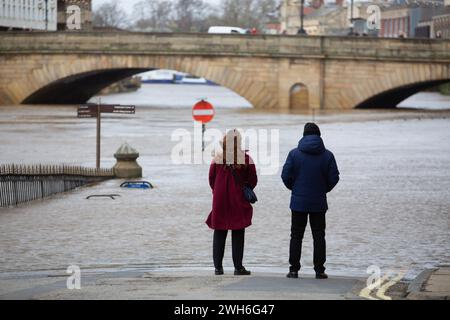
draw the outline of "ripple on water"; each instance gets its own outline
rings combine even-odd
[[[0,210],[0,271],[51,269],[65,268],[73,263],[81,266],[136,265],[166,268],[198,268],[211,267],[211,232],[204,223],[211,206],[211,193],[207,183],[208,165],[171,165],[170,154],[174,143],[169,139],[175,126],[153,120],[173,121],[179,127],[192,130],[185,111],[154,109],[138,113],[135,118],[121,121],[105,118],[103,126],[103,166],[111,166],[114,162],[112,155],[122,142],[127,141],[140,152],[139,162],[144,168],[145,177],[158,187],[150,191],[119,189],[120,181],[110,181],[18,207]],[[448,119],[434,120],[404,120],[326,123],[321,126],[326,145],[334,152],[341,172],[341,182],[329,196],[330,209],[327,215],[327,261],[329,273],[349,275],[364,275],[368,266],[375,264],[385,269],[406,269],[412,276],[425,267],[450,261],[449,256],[450,162],[450,132]],[[48,123],[56,116],[57,126],[33,122],[31,115],[24,120],[17,119],[0,127],[0,163],[21,162],[33,163],[50,161],[94,165],[94,122],[69,117],[75,110],[66,108],[46,110]],[[278,173],[272,176],[260,176],[260,183],[256,191],[260,200],[255,207],[253,226],[246,231],[245,265],[261,270],[283,270],[287,267],[290,226],[289,195],[281,183]],[[284,160],[289,150],[296,146],[306,115],[279,116],[258,113],[252,121],[252,128],[280,129],[280,163]],[[210,127],[224,128],[231,126],[250,128],[249,121],[238,111],[228,110],[220,113]],[[309,228],[305,235],[302,264],[307,272],[312,272],[312,242]],[[118,200],[98,199],[87,202],[86,195],[99,193],[120,193]],[[225,266],[232,267],[230,242],[226,247]],[[15,110],[4,111],[11,117]]]

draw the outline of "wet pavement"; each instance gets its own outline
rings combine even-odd
[[[288,279],[279,274],[262,273],[245,277],[236,277],[231,275],[215,276],[205,272],[148,272],[134,270],[136,271],[100,272],[92,273],[82,277],[80,289],[67,290],[65,276],[55,276],[39,278],[26,278],[0,279],[0,300],[27,300],[31,299],[50,300],[65,300],[76,299],[93,300],[130,299],[137,300],[141,299],[172,300],[266,300],[298,300],[302,299],[313,300],[318,299],[323,300],[364,299],[359,294],[364,282],[363,279],[338,277],[326,280],[317,280],[310,277],[304,277],[300,279]]]
[[[213,234],[204,223],[211,207],[211,192],[207,183],[208,165],[173,165],[170,154],[176,142],[170,140],[173,130],[181,128],[193,132],[190,109],[138,108],[135,116],[105,116],[103,122],[102,165],[106,167],[115,164],[114,153],[125,140],[140,152],[139,162],[144,170],[144,178],[157,186],[152,190],[126,190],[119,187],[122,180],[113,180],[14,208],[0,209],[0,278],[30,274],[43,270],[47,274],[64,271],[69,265],[78,265],[83,270],[104,268],[118,270],[133,267],[164,272],[178,272],[193,270],[212,270],[211,246]],[[330,209],[327,215],[327,271],[332,275],[367,277],[366,270],[371,265],[378,265],[384,273],[389,270],[404,270],[408,278],[412,278],[424,269],[450,261],[449,228],[450,196],[450,112],[403,111],[359,111],[313,115],[321,127],[326,146],[334,152],[341,172],[341,182],[329,196]],[[246,232],[245,265],[257,273],[286,271],[288,266],[288,249],[290,228],[289,193],[282,185],[279,174],[287,153],[296,146],[304,123],[313,119],[311,114],[282,114],[233,109],[218,109],[216,119],[207,128],[280,129],[279,170],[273,175],[261,175],[256,192],[260,201],[255,205],[253,224]],[[76,119],[76,107],[23,106],[1,108],[0,113],[0,163],[62,163],[95,166],[95,119]],[[302,260],[304,267],[303,274],[312,274],[312,234],[306,230]],[[105,199],[85,200],[89,194],[119,193],[117,200]],[[224,263],[227,268],[232,267],[230,246],[228,242]]]
[[[408,287],[405,291],[405,297],[410,300],[450,300],[450,265],[440,265],[436,267],[424,270],[412,281],[408,283]]]

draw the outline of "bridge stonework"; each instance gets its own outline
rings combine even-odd
[[[307,87],[309,107],[317,109],[350,109],[384,93],[391,93],[390,98],[406,97],[421,88],[441,82],[450,81],[450,41],[444,40],[383,39],[344,37],[251,36],[243,35],[177,34],[117,33],[6,33],[0,34],[0,105],[14,105],[22,103],[35,93],[58,82],[62,83],[69,77],[73,79],[95,71],[100,78],[103,71],[121,69],[173,69],[209,79],[234,91],[245,98],[257,108],[266,109],[292,109],[290,101],[291,88],[298,83]]]

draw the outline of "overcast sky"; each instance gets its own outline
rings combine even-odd
[[[131,13],[134,5],[135,4],[141,0],[118,0],[118,1],[122,7],[127,13]],[[106,2],[110,2],[112,0],[93,0],[93,5],[94,9],[98,7],[100,5]],[[212,4],[216,4],[220,3],[220,0],[203,0],[206,2]]]

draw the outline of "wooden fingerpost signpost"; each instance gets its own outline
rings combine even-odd
[[[79,106],[78,111],[78,118],[96,118],[97,122],[96,131],[96,168],[100,169],[101,149],[101,113],[130,114],[135,114],[135,106],[128,105],[108,104],[101,104],[100,98],[98,104],[90,103],[83,105]]]
[[[206,129],[206,123],[211,122],[215,115],[215,110],[212,104],[211,104],[203,99],[197,103],[193,106],[192,113],[192,114],[194,121],[201,122],[202,124],[202,151],[206,150],[205,149],[204,136]]]

